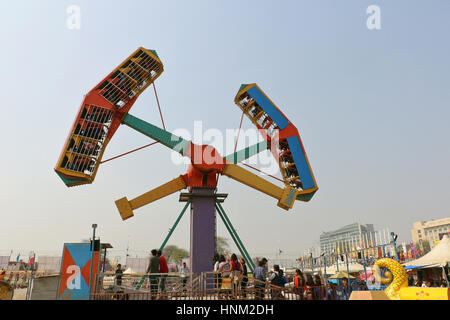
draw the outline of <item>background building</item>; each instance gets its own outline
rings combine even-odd
[[[412,240],[413,242],[422,246],[423,241],[427,240],[432,248],[437,240],[438,242],[442,237],[442,235],[450,233],[450,218],[444,218],[442,219],[435,220],[416,222],[413,223],[413,229],[411,230]]]
[[[340,251],[344,251],[352,248],[357,246],[361,247],[377,243],[376,242],[375,233],[374,229],[373,224],[367,224],[363,225],[358,223],[354,223],[336,230],[327,232],[323,232],[320,236],[320,247],[321,253],[331,253],[338,247]]]

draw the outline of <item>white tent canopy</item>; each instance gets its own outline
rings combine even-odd
[[[123,273],[124,274],[134,274],[135,273],[130,267],[126,269]]]
[[[348,267],[349,273],[358,273],[364,271],[364,266],[358,263],[354,262],[350,263],[349,262]],[[333,265],[326,268],[326,273],[329,274],[334,274],[338,272],[337,270],[337,266],[336,265]],[[347,272],[347,265],[345,262],[344,264],[340,263],[338,266],[339,267],[339,271]],[[322,266],[322,270],[323,272],[323,268]]]
[[[444,235],[442,239],[437,246],[436,246],[429,252],[425,255],[415,260],[402,264],[405,266],[431,266],[442,267],[447,265],[450,261],[450,239],[448,235]]]
[[[355,262],[352,262],[348,264],[349,268],[348,269],[350,273],[359,273],[364,271],[364,266],[361,264]],[[328,275],[332,275],[338,273],[337,269],[336,264],[325,267],[327,268],[326,269],[326,274]],[[314,267],[313,272],[314,270],[314,274],[320,273],[324,274],[324,266],[322,265],[323,266],[318,266]],[[339,271],[347,272],[347,264],[345,263],[339,263],[338,267]],[[304,273],[312,273],[312,272],[311,268],[306,268],[301,271]],[[367,266],[366,265],[366,269],[368,273],[372,270],[371,267]]]

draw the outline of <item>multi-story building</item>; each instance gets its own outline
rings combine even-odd
[[[442,219],[435,220],[416,222],[413,223],[413,227],[411,231],[412,239],[413,242],[421,246],[423,241],[427,240],[432,247],[435,241],[439,241],[442,235],[450,233],[450,218],[444,218]]]
[[[323,232],[320,236],[320,245],[321,253],[332,253],[338,247],[342,251],[344,251],[355,246],[359,246],[361,247],[374,244],[376,243],[375,233],[374,229],[373,224],[364,224],[354,223],[336,230],[327,232]]]

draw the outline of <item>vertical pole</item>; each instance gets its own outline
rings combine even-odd
[[[442,268],[443,275],[442,273],[443,277],[443,280],[445,280],[447,284],[447,288],[450,288],[450,285],[448,280],[447,275],[445,271],[445,268],[444,267],[440,267]]]
[[[192,282],[194,275],[199,276],[203,272],[208,272],[212,270],[213,264],[213,259],[215,252],[215,223],[216,218],[215,197],[215,188],[209,187],[192,187],[190,191],[190,249],[190,278]]]
[[[326,257],[324,254],[323,258],[324,262],[324,273],[325,287],[327,284],[327,280],[326,265]]]
[[[90,268],[89,287],[89,299],[91,299],[92,287],[91,289],[92,282],[92,278],[93,262],[95,245],[95,233],[97,226],[97,224],[93,224],[92,226],[93,230],[93,236],[91,244],[91,259]]]
[[[348,253],[345,254],[346,258],[346,262],[347,268],[348,280],[350,283],[350,275],[349,270],[348,257]]]
[[[337,274],[339,272],[338,259],[338,255],[336,251],[336,270]]]
[[[398,258],[397,249],[395,236],[394,232],[389,233],[391,234],[392,242],[393,240],[394,252],[397,262],[399,260]]]
[[[365,278],[366,284],[368,280],[367,277],[367,273],[365,259],[364,251],[362,250],[363,265],[364,267]]]
[[[33,263],[31,265],[31,275],[29,280],[28,283],[26,298],[26,300],[30,300],[31,292],[32,288],[33,278],[35,274],[34,268],[35,264],[35,258],[36,254],[34,252],[33,257]]]
[[[106,272],[105,271],[106,257],[106,246],[104,249],[103,265],[102,269],[102,273]]]

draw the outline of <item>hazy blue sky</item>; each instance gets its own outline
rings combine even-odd
[[[203,120],[203,128],[237,128],[241,114],[232,101],[241,83],[257,82],[298,128],[320,189],[310,203],[297,202],[293,210],[286,212],[276,206],[276,200],[224,177],[219,181],[219,191],[229,193],[224,207],[251,254],[273,254],[279,248],[290,255],[298,255],[319,240],[319,234],[354,222],[374,224],[398,232],[401,241],[409,240],[413,221],[449,217],[450,179],[450,89],[449,1],[384,1],[378,0],[326,1],[133,1],[30,0],[0,2],[1,75],[0,80],[2,123],[0,130],[2,141],[0,200],[1,215],[0,254],[12,249],[25,254],[29,249],[60,252],[64,242],[77,242],[91,235],[91,223],[97,223],[99,236],[117,249],[125,250],[128,240],[132,249],[146,251],[160,245],[182,207],[176,194],[137,210],[135,217],[123,223],[113,201],[124,196],[135,197],[185,172],[186,166],[171,164],[169,150],[159,145],[101,166],[94,184],[68,189],[52,171],[84,95],[139,46],[157,50],[166,70],[156,82],[168,130],[184,128],[192,131],[195,120]],[[148,143],[149,139],[126,127],[120,127],[107,149],[105,158]],[[130,113],[156,124],[160,123],[153,92],[150,88],[139,99]],[[381,30],[368,30],[366,9],[371,3],[381,7]],[[71,30],[66,27],[66,8],[77,4],[81,10],[81,30]],[[185,216],[170,242],[188,249],[189,219]],[[227,235],[220,221],[219,235]],[[244,128],[251,128],[250,120],[244,120]]]

